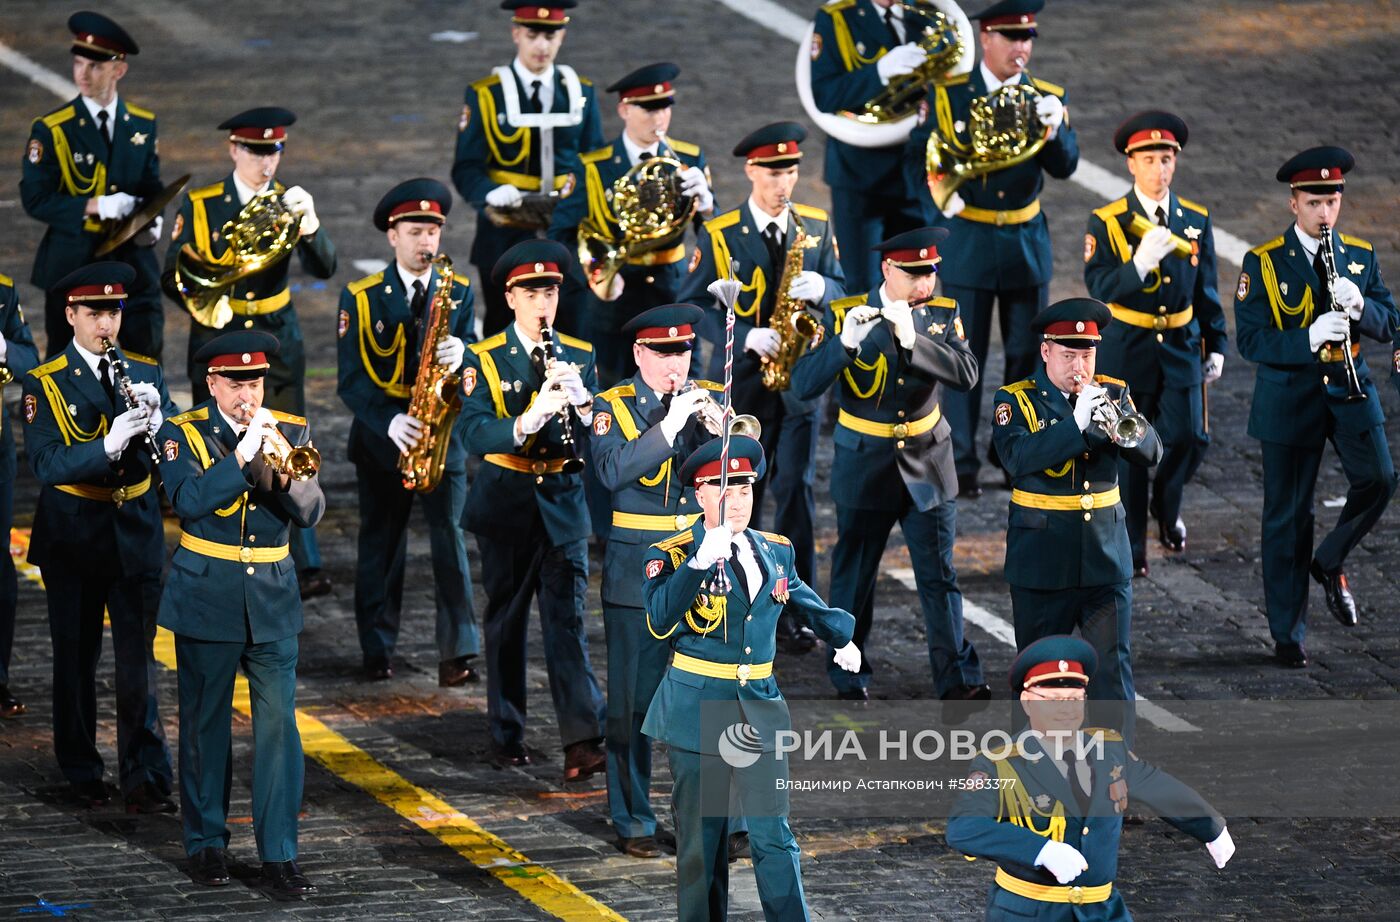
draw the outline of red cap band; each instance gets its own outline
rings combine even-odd
[[[981,31],[1020,31],[1034,29],[1036,24],[1035,16],[1032,12],[1027,14],[1014,14],[987,18],[980,21]]]
[[[639,102],[667,98],[674,95],[673,85],[667,81],[655,84],[630,88],[619,92],[620,101],[629,102]]]
[[[562,26],[568,23],[570,18],[564,8],[559,8],[541,5],[517,8],[514,12],[512,22],[523,25],[531,25]]]
[[[517,266],[508,273],[505,283],[507,289],[526,280],[541,278],[551,278],[557,281],[562,281],[563,275],[558,265],[553,262],[533,262]]]
[[[1043,334],[1046,339],[1101,339],[1097,323],[1093,321],[1061,321],[1047,325]]]
[[[1125,147],[1126,152],[1131,152],[1140,147],[1159,146],[1170,146],[1179,149],[1181,145],[1173,133],[1168,130],[1156,128],[1137,132],[1130,136]]]
[[[694,476],[694,485],[697,486],[720,479],[722,471],[720,459],[715,460],[699,467]],[[749,458],[735,455],[729,458],[729,475],[732,477],[744,475],[751,475],[755,473]]]
[[[244,371],[266,369],[271,367],[264,352],[246,352],[217,355],[211,358],[207,366],[208,373],[219,373],[225,371]]]
[[[124,287],[119,283],[114,284],[92,285],[80,286],[69,290],[67,297],[67,303],[71,304],[95,301],[120,300],[126,297]]]
[[[748,152],[746,162],[750,164],[801,158],[798,142],[794,140],[778,142],[774,144],[764,145],[754,148]]]
[[[230,140],[243,143],[251,143],[255,144],[264,143],[269,144],[284,141],[287,135],[286,126],[270,127],[250,127],[233,128],[230,133]]]
[[[935,265],[942,260],[934,246],[916,249],[894,250],[885,252],[884,257],[899,266]]]
[[[644,345],[655,343],[673,343],[693,340],[695,336],[692,326],[688,323],[666,327],[649,327],[638,330],[635,336],[635,342]]]
[[[407,218],[425,218],[434,220],[441,224],[444,220],[440,203],[435,200],[427,199],[404,201],[393,208],[388,215],[388,221],[391,225],[395,222]]]
[[[1345,180],[1342,170],[1338,167],[1325,167],[1306,170],[1296,173],[1290,179],[1291,185],[1295,187],[1304,184],[1344,184]]]
[[[1028,688],[1034,685],[1055,679],[1070,678],[1082,680],[1087,683],[1089,678],[1081,662],[1062,659],[1038,664],[1027,671],[1023,680],[1023,687]]]

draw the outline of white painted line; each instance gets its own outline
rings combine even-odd
[[[4,44],[0,41],[0,64],[47,90],[64,100],[72,99],[78,95],[77,87],[73,83]]]
[[[963,603],[964,620],[973,623],[994,638],[1013,648],[1017,647],[1014,626],[1005,619],[964,596]],[[1167,732],[1200,732],[1200,728],[1175,715],[1160,705],[1147,699],[1140,694],[1136,694],[1137,712],[1140,717]],[[892,568],[885,570],[886,574],[900,583],[909,590],[917,592],[914,571],[910,568]]]
[[[796,44],[802,40],[811,21],[780,6],[772,0],[714,0],[719,4]],[[1068,179],[1099,196],[1106,202],[1122,197],[1132,187],[1128,180],[1081,157],[1075,172]],[[1240,265],[1251,246],[1240,238],[1217,226],[1214,229],[1217,257],[1235,265]]]
[[[464,43],[475,40],[479,37],[479,33],[474,31],[467,31],[445,30],[432,33],[429,40],[437,42]]]
[[[352,261],[352,265],[357,271],[367,275],[375,274],[388,267],[388,261],[381,259],[358,259]]]

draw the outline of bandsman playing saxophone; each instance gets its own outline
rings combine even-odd
[[[425,423],[408,414],[429,324],[436,308],[445,307],[449,334],[436,344],[433,358],[448,374],[460,372],[467,343],[473,341],[473,292],[465,278],[454,273],[449,294],[442,296],[443,273],[434,263],[452,201],[450,190],[438,180],[419,178],[400,183],[382,197],[373,214],[374,227],[385,233],[395,258],[386,269],[349,284],[341,294],[337,323],[339,372],[337,393],[353,413],[347,453],[355,467],[358,487],[359,530],[354,610],[366,677],[374,680],[392,677],[392,658],[399,632],[406,554],[407,525],[416,492],[405,487],[398,469],[402,457],[422,444]],[[466,450],[459,425],[432,437],[451,440],[440,483],[421,497],[429,531],[433,571],[439,685],[451,688],[479,678],[472,661],[481,650],[461,520],[466,498]]]
[[[755,416],[761,425],[761,441],[769,461],[774,528],[792,540],[799,576],[811,580],[815,575],[813,469],[818,433],[818,403],[800,399],[790,390],[769,390],[763,382],[764,363],[777,358],[791,336],[769,326],[781,302],[801,314],[809,313],[813,326],[832,299],[843,296],[844,277],[835,240],[825,210],[791,201],[798,178],[806,129],[794,122],[778,122],[753,131],[735,146],[733,156],[742,157],[752,192],[745,203],[705,223],[680,300],[707,308],[703,334],[710,352],[707,378],[724,381],[724,312],[707,287],[718,278],[731,278],[730,260],[738,260],[737,278],[744,285],[736,304],[733,412]],[[803,654],[816,646],[813,632],[783,614],[778,633],[780,650]],[[765,481],[754,484],[755,520],[760,520]]]
[[[313,197],[300,186],[286,187],[275,179],[295,114],[281,107],[259,107],[242,112],[220,123],[234,170],[220,182],[190,192],[175,218],[162,281],[167,294],[185,309],[190,306],[189,297],[181,292],[182,285],[190,292],[193,281],[180,278],[181,250],[188,243],[202,264],[229,259],[229,226],[254,197],[267,192],[274,192],[294,229],[295,250],[303,271],[315,278],[329,279],[336,269],[335,249],[316,213]],[[280,258],[243,277],[212,299],[214,304],[191,323],[187,367],[195,404],[207,401],[206,369],[195,356],[224,329],[262,330],[276,337],[281,345],[266,374],[266,406],[299,416],[305,415],[304,383],[306,363],[303,336],[289,285],[290,258]],[[331,589],[330,579],[322,572],[320,554],[314,530],[293,529],[292,548],[303,598],[327,594]]]

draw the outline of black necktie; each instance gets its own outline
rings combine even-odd
[[[1159,205],[1156,209],[1156,220],[1158,225],[1164,227],[1168,227],[1168,221],[1166,213],[1162,206]]]
[[[113,384],[110,375],[110,363],[108,359],[102,358],[99,363],[98,368],[98,374],[100,382],[109,401],[115,406],[115,393]]]
[[[421,322],[426,299],[426,289],[423,281],[421,279],[413,281],[413,293],[410,304],[410,308],[416,324]]]
[[[1321,253],[1320,244],[1312,261],[1312,266],[1318,278],[1318,301],[1320,310],[1332,310],[1333,305],[1328,297],[1328,275]]]
[[[542,108],[541,93],[542,81],[538,80],[534,80],[531,85],[532,89],[529,101],[532,113],[542,113]]]
[[[104,109],[98,112],[99,131],[106,145],[107,151],[110,155],[112,144],[112,138],[109,120],[109,113]]]
[[[545,376],[545,360],[544,347],[541,345],[534,348],[531,352],[531,365],[542,382]]]
[[[1065,749],[1064,758],[1067,769],[1066,780],[1074,796],[1080,812],[1080,817],[1088,817],[1090,810],[1090,796],[1081,783],[1077,772],[1076,757],[1073,746],[1069,746]]]
[[[730,561],[736,577],[737,582],[745,600],[751,600],[751,596],[746,571],[740,559],[740,554],[744,537],[740,536],[732,540],[735,552]]]
[[[769,224],[762,234],[764,242],[769,254],[772,269],[776,272],[785,262],[785,253],[778,223],[774,222]]]
[[[903,44],[898,30],[895,24],[896,20],[894,13],[894,7],[892,5],[886,9],[884,16],[884,21],[892,43],[892,47]]]

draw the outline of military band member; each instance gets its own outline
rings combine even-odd
[[[973,762],[965,791],[947,825],[948,846],[966,855],[996,862],[995,878],[988,895],[987,922],[1031,919],[1054,922],[1088,919],[1127,922],[1132,918],[1116,885],[1119,847],[1125,812],[1133,804],[1147,806],[1173,826],[1204,844],[1217,870],[1226,866],[1236,849],[1223,817],[1193,789],[1140,757],[1112,730],[1084,726],[1086,687],[1091,685],[1099,660],[1093,648],[1079,637],[1056,635],[1038,640],[1018,654],[1009,672],[1010,685],[1030,723],[1013,747],[980,754]]]
[[[646,628],[673,652],[646,717],[642,732],[668,745],[673,784],[672,801],[677,827],[678,920],[689,922],[727,918],[729,808],[733,794],[747,822],[759,897],[766,920],[808,920],[800,868],[800,850],[789,826],[785,762],[774,757],[775,733],[792,728],[787,707],[773,674],[778,614],[788,608],[834,650],[839,667],[855,672],[862,658],[852,638],[854,619],[848,612],[827,606],[798,575],[793,547],[785,537],[749,528],[754,501],[753,483],[764,476],[765,462],[761,445],[751,437],[735,436],[730,440],[728,489],[720,491],[722,440],[713,439],[691,454],[679,471],[679,482],[692,490],[704,518],[650,547],[645,557]],[[745,723],[763,749],[760,759],[748,768],[734,769],[719,755],[717,731]],[[719,564],[728,580],[728,594],[718,594],[711,580]]]
[[[1125,703],[1114,714],[1114,726],[1131,742],[1135,699],[1131,658],[1131,557],[1118,479],[1119,459],[1149,468],[1161,457],[1160,441],[1149,423],[1144,422],[1139,443],[1132,447],[1115,443],[1099,420],[1110,406],[1131,410],[1130,388],[1121,380],[1095,374],[1096,346],[1113,317],[1106,306],[1088,297],[1060,301],[1033,319],[1032,330],[1042,336],[1042,366],[1033,377],[1001,388],[995,396],[993,440],[1012,482],[1004,575],[1010,587],[1018,650],[1043,637],[1079,631],[1098,653],[1102,666],[1090,685],[1091,699]]]
[[[909,189],[923,202],[928,222],[948,228],[952,233],[944,250],[943,293],[959,303],[971,347],[981,369],[986,367],[994,303],[1005,353],[1004,383],[1015,382],[1035,373],[1037,342],[1030,332],[1030,320],[1046,307],[1052,268],[1050,235],[1039,197],[1047,174],[1060,180],[1069,177],[1078,166],[1078,140],[1067,116],[1067,95],[1063,88],[1026,73],[1038,29],[1036,18],[1045,0],[1003,0],[971,17],[980,23],[981,62],[969,74],[938,83],[925,121],[912,132],[906,162]],[[971,103],[1006,85],[1029,85],[1037,91],[1035,129],[1049,133],[1049,139],[1034,158],[966,182],[941,209],[934,205],[926,184],[925,152],[930,134],[935,130],[959,151],[970,150]],[[944,408],[952,427],[960,494],[971,499],[981,495],[977,449],[983,380],[967,393],[950,393]]]
[[[832,0],[821,7],[816,16],[811,48],[811,89],[816,106],[824,112],[861,111],[862,107],[895,79],[908,75],[924,64],[927,54],[917,41],[929,18],[899,0]],[[862,292],[878,286],[881,275],[875,248],[880,241],[924,224],[922,209],[915,198],[905,193],[903,167],[904,141],[881,147],[862,147],[828,136],[823,177],[831,190],[833,231],[846,250],[841,261],[847,290]]]
[[[1153,477],[1151,503],[1162,544],[1171,551],[1184,551],[1187,531],[1181,516],[1183,491],[1201,462],[1211,438],[1206,427],[1204,387],[1220,377],[1229,341],[1217,290],[1216,261],[1211,221],[1206,207],[1175,195],[1170,189],[1180,153],[1188,138],[1187,123],[1171,113],[1153,110],[1136,114],[1119,126],[1114,137],[1115,148],[1127,157],[1127,167],[1135,182],[1130,193],[1092,212],[1085,239],[1085,283],[1090,295],[1107,303],[1115,321],[1104,332],[1098,350],[1098,368],[1129,383],[1139,411],[1155,425],[1163,444],[1163,455]],[[1125,462],[1120,469],[1135,574],[1147,574],[1148,470]],[[1136,219],[1154,225],[1143,235],[1129,229]],[[1174,244],[1187,243],[1190,253],[1174,252]]]
[[[517,51],[514,61],[468,86],[459,123],[452,179],[461,197],[478,210],[477,230],[470,256],[482,280],[485,334],[495,334],[513,321],[503,290],[489,281],[494,265],[509,248],[550,228],[550,207],[580,191],[579,153],[600,148],[604,142],[594,86],[570,67],[556,62],[576,0],[502,0],[501,9],[512,11],[511,37]],[[572,305],[565,306],[563,329],[580,333]],[[555,227],[555,236],[573,247],[573,227]]]
[[[127,810],[134,813],[171,812],[171,764],[159,712],[154,658],[152,652],[164,549],[159,497],[151,481],[156,472],[148,435],[174,408],[155,360],[118,351],[121,369],[113,368],[101,341],[118,342],[127,285],[135,279],[135,270],[123,262],[91,262],[58,281],[74,336],[60,354],[29,372],[23,383],[26,454],[40,488],[28,559],[39,568],[45,582],[53,650],[53,736],[58,763],[78,800],[92,807],[109,801],[96,739],[96,670],[103,643],[104,608],[110,620],[114,651],[119,775]],[[120,375],[129,377],[136,404],[128,409]]]
[[[590,529],[581,476],[572,470],[593,420],[592,396],[597,383],[589,344],[561,334],[553,334],[557,355],[546,354],[543,328],[552,326],[557,312],[560,287],[573,255],[555,241],[527,240],[506,251],[493,269],[492,282],[503,290],[516,320],[504,330],[470,347],[463,371],[464,402],[461,415],[468,452],[483,458],[468,494],[463,526],[477,535],[488,607],[485,615],[488,715],[496,757],[507,765],[527,765],[532,761],[525,744],[527,643],[531,599],[538,596],[547,670],[565,756],[564,780],[571,783],[605,770],[606,758],[601,746],[604,701],[590,663],[584,624],[588,573],[587,540]]]
[[[1359,615],[1343,568],[1348,555],[1380,518],[1396,487],[1396,474],[1388,448],[1379,396],[1359,347],[1360,335],[1389,342],[1400,324],[1395,303],[1383,281],[1371,242],[1335,231],[1341,208],[1345,177],[1355,163],[1351,154],[1339,147],[1317,147],[1294,156],[1278,170],[1277,180],[1289,184],[1294,224],[1280,236],[1246,254],[1236,294],[1236,325],[1241,357],[1258,364],[1247,432],[1262,443],[1264,496],[1261,536],[1265,605],[1278,662],[1287,667],[1306,667],[1305,634],[1309,575],[1323,586],[1329,611],[1344,627],[1356,626]],[[1334,527],[1315,548],[1313,502],[1317,476],[1327,440],[1335,447],[1348,481],[1347,499]],[[1332,231],[1332,257],[1337,274],[1329,302],[1319,239],[1324,226]],[[1350,343],[1361,396],[1349,401],[1343,341]]]
[[[285,208],[300,222],[296,253],[302,270],[316,279],[330,279],[337,263],[334,246],[319,220],[312,196],[300,186],[287,187],[275,179],[288,137],[288,127],[296,122],[294,113],[279,107],[258,107],[238,114],[218,125],[227,135],[227,147],[234,170],[222,181],[190,192],[176,217],[163,275],[164,290],[179,304],[184,305],[176,275],[177,256],[187,242],[204,260],[232,259],[224,229],[253,197],[267,191],[278,193]],[[220,301],[218,328],[196,321],[191,322],[187,366],[195,404],[208,401],[206,370],[196,355],[224,329],[262,330],[276,337],[280,346],[265,376],[265,404],[270,408],[298,416],[306,414],[304,381],[306,369],[304,341],[289,282],[291,259],[282,259],[238,281]],[[330,578],[322,572],[320,552],[314,529],[293,528],[291,546],[303,598],[330,593]]]
[[[641,731],[642,722],[667,665],[667,650],[647,633],[639,575],[650,543],[696,521],[700,513],[680,477],[679,467],[695,448],[713,437],[699,417],[716,406],[713,383],[687,381],[692,348],[704,311],[691,305],[666,305],[643,311],[622,330],[632,341],[638,374],[595,396],[591,448],[597,475],[612,497],[611,534],[605,550],[602,600],[608,651],[608,717],[607,734],[609,811],[622,851],[639,859],[661,857],[655,838],[657,823],[650,799],[651,741]]]
[[[0,273],[0,396],[5,385],[21,380],[38,364],[38,356],[29,327],[24,317],[14,280]],[[6,555],[0,561],[0,718],[15,718],[25,713],[26,707],[9,689],[9,674],[18,598],[17,574],[12,556]],[[16,472],[16,452],[12,423],[6,418],[0,420],[0,535],[9,536],[13,522],[13,495]]]
[[[744,286],[736,303],[735,347],[732,394],[735,413],[755,415],[761,425],[761,440],[773,470],[767,490],[774,500],[773,526],[792,541],[799,575],[812,580],[815,574],[813,468],[818,432],[818,403],[800,399],[792,392],[767,390],[761,379],[763,361],[778,355],[783,336],[769,325],[789,251],[804,236],[800,267],[784,295],[802,302],[819,315],[831,301],[844,295],[843,276],[835,240],[824,210],[790,201],[798,179],[805,129],[794,122],[778,122],[753,131],[736,145],[733,156],[745,158],[745,174],[752,187],[747,202],[705,223],[681,300],[708,308],[703,335],[709,342],[708,379],[724,381],[724,311],[707,289],[716,278],[730,278],[730,260],[739,261],[738,277]],[[812,632],[785,615],[779,628],[780,648],[789,653],[805,653],[816,646]],[[762,480],[754,485],[755,511],[761,511],[765,488]]]
[[[128,71],[128,58],[140,52],[137,43],[120,25],[100,13],[83,11],[69,17],[73,80],[79,91],[78,97],[33,122],[25,156],[20,191],[24,212],[47,225],[29,281],[45,290],[45,328],[48,358],[62,353],[73,333],[66,316],[66,293],[56,282],[95,259],[94,252],[113,228],[140,205],[142,198],[161,192],[155,114],[129,102],[118,93],[118,84]],[[159,359],[163,341],[163,318],[159,287],[160,266],[152,248],[161,236],[161,218],[104,258],[129,264],[136,275],[127,287],[128,301],[121,345]]]
[[[581,223],[615,246],[624,240],[613,195],[614,185],[636,165],[654,157],[672,158],[684,165],[677,176],[682,192],[695,200],[697,223],[710,218],[715,208],[708,165],[700,146],[668,136],[675,98],[674,82],[680,71],[675,64],[663,62],[642,67],[609,86],[606,91],[618,93],[617,113],[623,124],[623,133],[610,144],[582,154],[583,194],[563,198],[554,210],[551,234],[570,246]],[[583,292],[583,326],[595,348],[600,382],[609,387],[637,371],[631,357],[631,340],[620,333],[623,326],[646,309],[675,302],[686,272],[684,239],[677,240],[672,246],[630,254],[603,297],[586,287]]]
[[[799,397],[815,398],[836,383],[839,406],[831,484],[837,512],[837,542],[833,552],[830,602],[856,614],[855,642],[864,655],[860,673],[851,676],[828,659],[828,673],[841,698],[866,700],[871,672],[867,643],[873,619],[874,590],[884,548],[895,522],[900,523],[909,549],[923,610],[931,672],[936,692],[944,699],[990,699],[976,651],[963,634],[962,599],[952,558],[956,526],[956,485],[948,423],[942,419],[940,396],[945,388],[965,389],[977,380],[979,370],[964,337],[956,302],[933,296],[941,244],[948,235],[941,227],[904,232],[876,245],[884,281],[869,293],[833,300],[826,314],[822,342],[797,361],[793,389]]]
[[[291,526],[313,527],[324,512],[324,498],[317,475],[298,481],[270,464],[266,454],[278,436],[296,448],[311,443],[306,419],[263,407],[264,380],[280,344],[264,330],[221,333],[196,353],[195,360],[208,369],[206,385],[212,397],[187,412],[168,419],[158,433],[162,479],[182,529],[160,603],[160,624],[175,634],[180,706],[180,786],[184,842],[193,881],[210,886],[227,885],[228,812],[232,769],[231,716],[236,674],[241,670],[249,682],[254,750],[252,816],[263,882],[281,895],[300,896],[316,892],[297,866],[297,825],[303,790],[304,762],[295,713],[296,668],[303,610],[288,545]]]
[[[356,469],[360,516],[356,566],[355,611],[365,674],[373,680],[390,678],[399,629],[407,545],[407,525],[416,492],[404,487],[399,465],[401,458],[420,444],[424,423],[409,414],[428,317],[444,279],[434,262],[452,200],[450,189],[434,179],[420,178],[400,183],[382,197],[372,217],[376,228],[385,233],[395,260],[385,269],[350,284],[341,293],[338,320],[339,395],[353,413],[347,452]],[[421,497],[428,524],[433,567],[439,685],[453,688],[479,678],[470,661],[481,652],[461,520],[466,498],[466,450],[459,425],[451,429],[436,435],[450,440],[442,482]],[[448,374],[460,371],[467,342],[473,341],[473,293],[466,278],[455,274],[447,304],[449,334],[435,349],[435,359]]]

